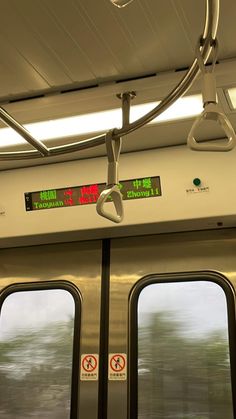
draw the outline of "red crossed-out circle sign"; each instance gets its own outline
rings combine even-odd
[[[118,372],[116,371],[120,372],[124,370],[126,363],[124,356],[120,354],[114,354],[110,360],[110,366],[113,371]]]
[[[97,365],[97,359],[92,355],[88,354],[84,356],[82,360],[82,366],[84,370],[84,371],[88,372],[92,372],[96,369]]]

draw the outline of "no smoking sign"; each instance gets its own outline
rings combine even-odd
[[[127,376],[127,355],[124,353],[110,353],[109,356],[109,372],[108,376],[109,380],[113,380],[118,381],[126,380]]]

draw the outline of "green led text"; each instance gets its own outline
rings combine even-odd
[[[64,202],[62,201],[54,201],[52,202],[34,202],[35,209],[48,209],[57,207],[61,207],[64,206]]]

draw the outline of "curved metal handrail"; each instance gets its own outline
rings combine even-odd
[[[0,152],[0,160],[9,160],[30,159],[42,157],[50,157],[78,151],[105,144],[106,135],[104,134],[97,137],[65,145],[48,148],[40,141],[33,138],[27,130],[16,121],[2,108],[0,108],[0,117],[4,122],[15,130],[28,142],[34,146],[36,150],[12,152]],[[188,90],[199,73],[199,67],[196,58],[185,75],[175,88],[162,100],[160,104],[144,116],[132,123],[130,123],[119,129],[114,130],[115,136],[121,137],[130,133],[140,128],[150,122],[164,111]],[[219,14],[219,4],[220,0],[206,0],[206,11],[204,32],[202,36],[205,41],[202,50],[202,56],[204,63],[208,59],[212,46],[212,40],[215,39],[218,26]]]

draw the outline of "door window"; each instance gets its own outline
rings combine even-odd
[[[184,281],[186,282],[152,283],[143,288],[138,298],[138,350],[137,354],[138,368],[138,419],[233,419],[233,414],[231,380],[229,346],[227,306],[225,291],[216,283],[208,281]]]
[[[2,304],[0,318],[0,419],[26,419],[30,418],[59,419],[70,419],[71,401],[72,365],[73,349],[75,308],[75,302],[71,293],[63,289],[45,289],[41,290],[31,290],[14,292],[7,296]]]

